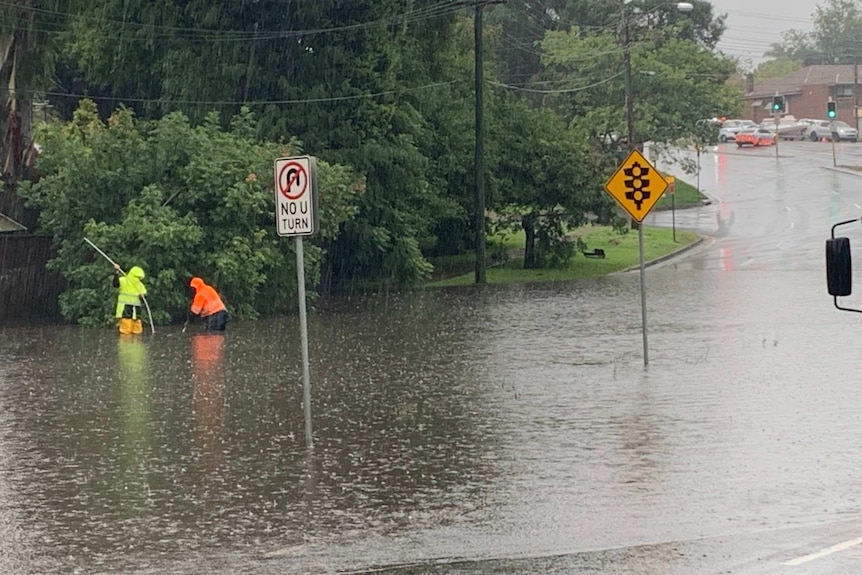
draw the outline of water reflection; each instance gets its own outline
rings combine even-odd
[[[224,485],[220,470],[224,460],[222,448],[222,431],[225,399],[224,394],[225,379],[224,374],[224,351],[226,334],[211,334],[205,333],[192,335],[191,340],[193,367],[192,381],[194,386],[192,410],[195,422],[194,439],[198,476],[198,497],[204,501],[213,501],[213,491]]]
[[[120,466],[118,475],[119,487],[115,492],[120,499],[119,503],[129,516],[133,516],[144,511],[149,499],[149,489],[147,477],[149,470],[148,463],[151,445],[151,390],[149,378],[149,363],[147,355],[147,343],[140,337],[132,335],[120,335],[117,342],[119,377],[119,419],[122,423],[120,439]]]

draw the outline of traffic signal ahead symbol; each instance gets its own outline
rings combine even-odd
[[[613,175],[605,184],[605,189],[635,221],[640,222],[644,219],[668,187],[668,183],[665,179],[638,150],[632,150],[626,160],[621,164]]]

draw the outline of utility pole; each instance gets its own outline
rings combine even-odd
[[[474,30],[475,52],[475,192],[474,201],[475,205],[474,224],[476,228],[475,243],[475,284],[486,284],[485,190],[484,165],[483,93],[483,4],[480,0],[475,6]]]
[[[633,81],[632,77],[630,45],[629,28],[626,11],[626,0],[621,0],[621,27],[625,89],[625,102],[628,145],[630,150],[635,149],[635,136],[633,102]]]
[[[475,241],[476,239],[475,284],[486,284],[486,243],[485,220],[485,181],[484,164],[483,87],[484,83],[483,66],[483,8],[488,5],[501,3],[505,0],[477,0],[473,5],[475,12],[474,23],[475,61],[474,65],[475,73],[475,163],[474,224],[476,228]]]
[[[854,62],[854,77],[853,90],[854,104],[853,108],[854,122],[854,126],[858,132],[860,127],[859,122],[859,104],[858,81],[858,58]]]

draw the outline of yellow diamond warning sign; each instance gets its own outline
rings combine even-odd
[[[603,187],[635,221],[641,222],[657,202],[668,186],[668,182],[655,169],[637,149],[631,151],[629,155]]]

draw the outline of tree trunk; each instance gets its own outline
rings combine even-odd
[[[20,99],[19,80],[21,52],[25,44],[24,31],[16,30],[0,38],[0,170],[5,186],[12,188],[21,180],[32,176],[31,170],[35,159],[35,148],[32,138],[32,104],[28,98]]]
[[[538,264],[536,256],[536,248],[535,250],[536,237],[535,226],[536,214],[530,213],[523,216],[521,220],[522,227],[525,232],[525,242],[524,269],[535,269]]]

